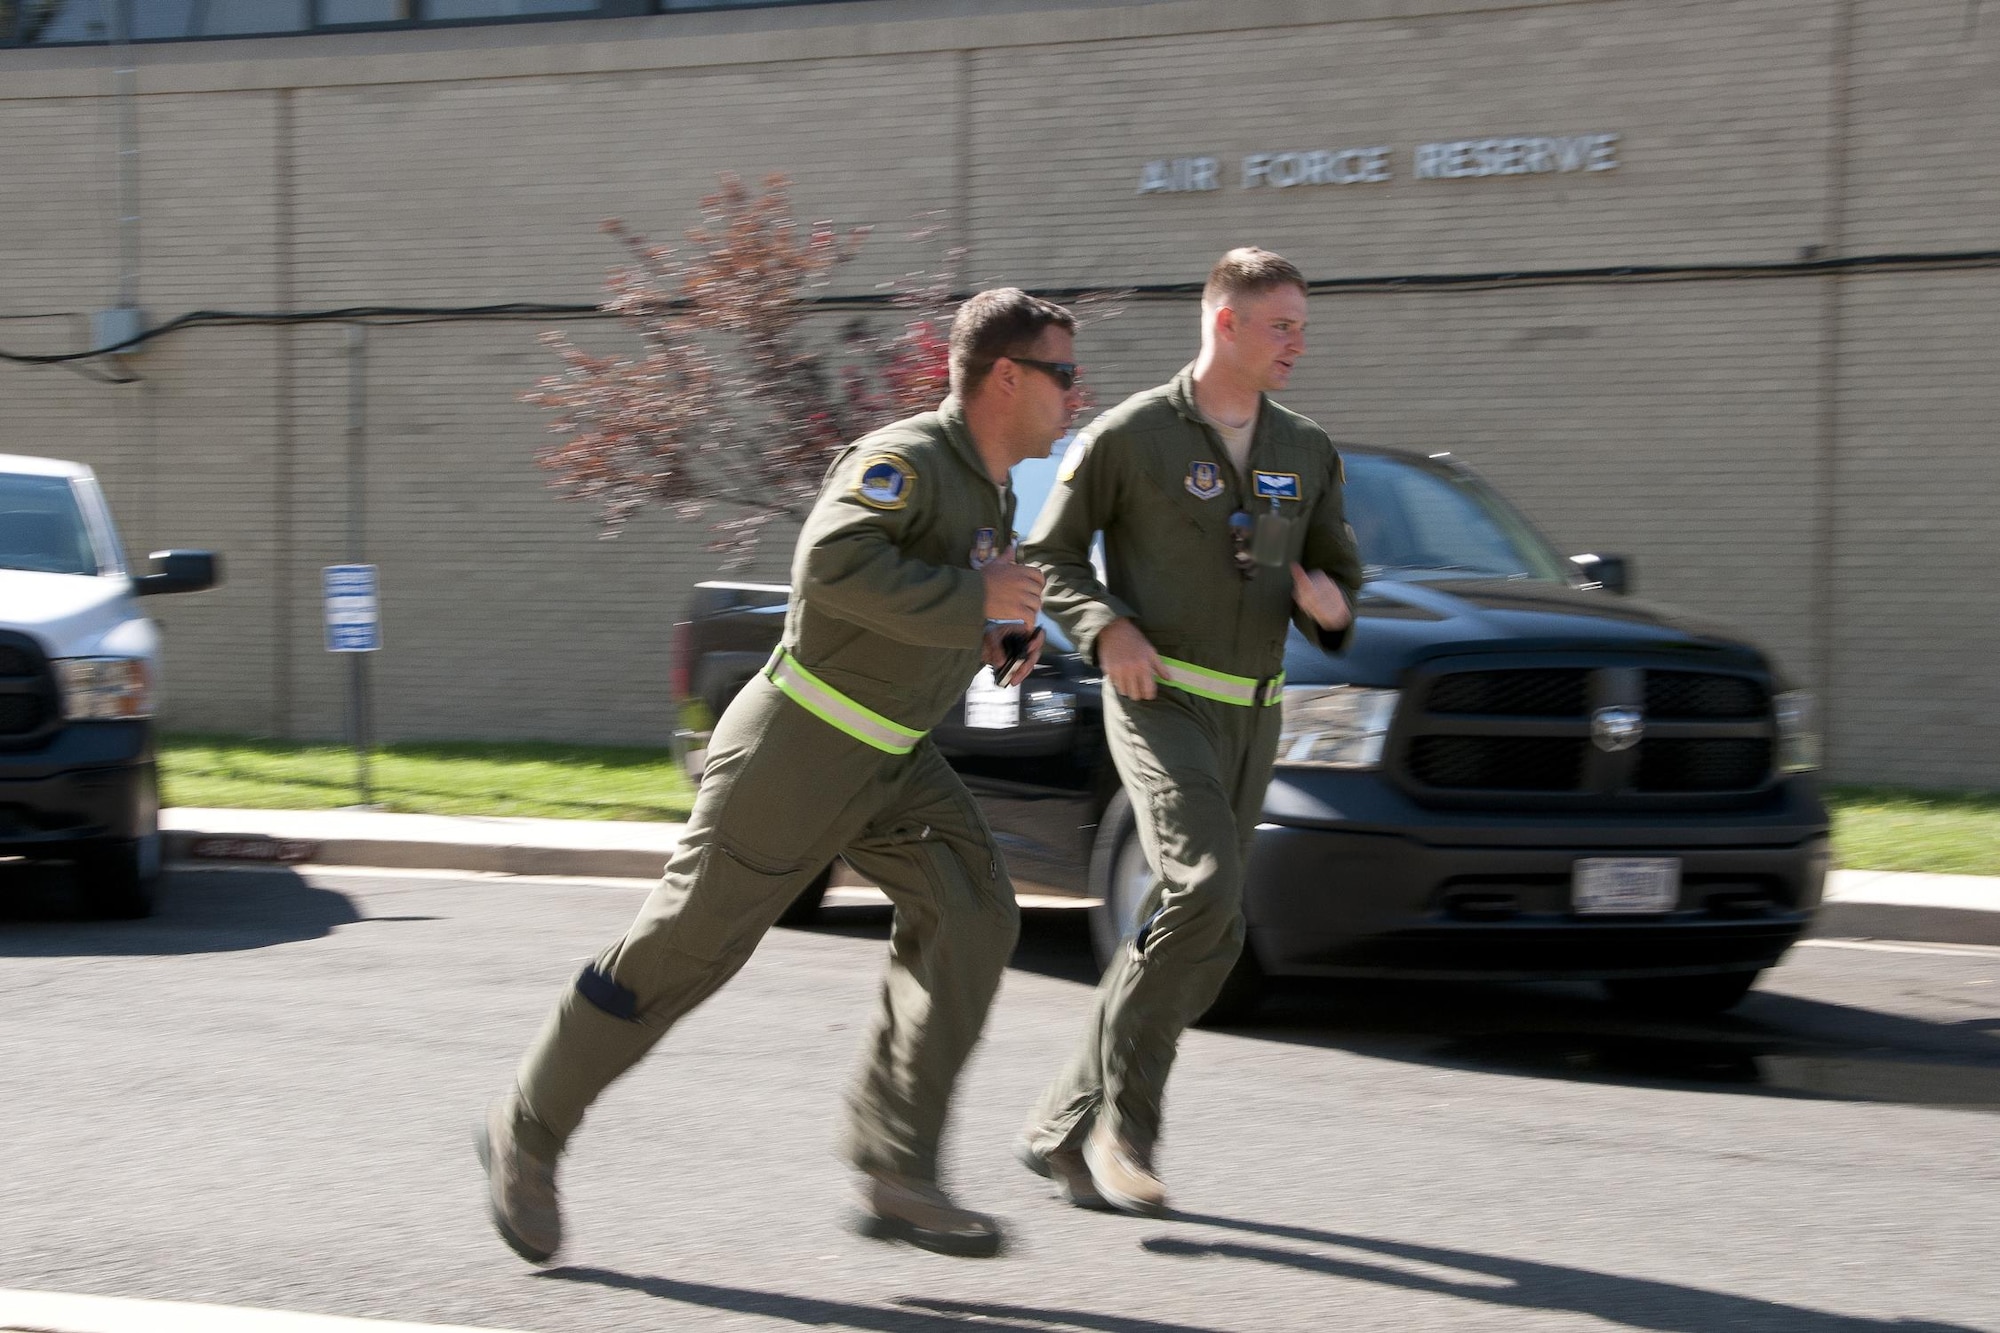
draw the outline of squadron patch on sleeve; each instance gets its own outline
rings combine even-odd
[[[1087,433],[1080,433],[1072,441],[1065,451],[1058,473],[1058,481],[1067,484],[1072,480],[1082,465],[1088,452],[1093,437]]]
[[[907,505],[917,474],[903,460],[887,455],[879,455],[866,462],[855,491],[858,498],[870,506],[882,510],[897,510]]]

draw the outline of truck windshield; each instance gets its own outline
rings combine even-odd
[[[1343,455],[1348,477],[1344,492],[1346,518],[1354,530],[1368,577],[1409,577],[1432,575],[1564,581],[1571,569],[1517,512],[1475,476],[1452,468],[1384,455],[1354,452]]]
[[[1418,459],[1352,451],[1343,454],[1347,477],[1343,495],[1347,520],[1355,531],[1368,578],[1481,577],[1564,581],[1573,570],[1509,504],[1469,472]],[[1018,504],[1016,527],[1023,534],[1030,531],[1054,484],[1066,441],[1058,443],[1051,458],[1025,461],[1014,468],[1013,482]]]
[[[36,475],[0,474],[0,569],[95,576],[98,565],[78,502],[68,478]]]

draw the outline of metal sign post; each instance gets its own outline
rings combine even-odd
[[[361,806],[372,806],[372,788],[369,761],[369,708],[366,654],[381,650],[379,596],[376,566],[367,564],[327,566],[322,570],[327,652],[351,654],[350,730],[357,757],[357,772]]]

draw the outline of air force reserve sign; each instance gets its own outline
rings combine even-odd
[[[1568,135],[1536,134],[1491,135],[1424,142],[1410,149],[1408,176],[1416,181],[1448,181],[1510,176],[1608,172],[1618,170],[1621,135],[1613,131]],[[1361,186],[1386,183],[1396,178],[1396,147],[1376,144],[1325,148],[1250,152],[1237,159],[1239,186],[1245,190],[1287,190],[1308,186]],[[1159,158],[1141,164],[1137,193],[1142,196],[1213,192],[1222,189],[1222,158],[1204,154]]]

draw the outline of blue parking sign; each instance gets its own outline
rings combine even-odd
[[[337,653],[372,652],[381,648],[377,567],[369,564],[327,566],[323,570],[323,594],[327,651]]]

